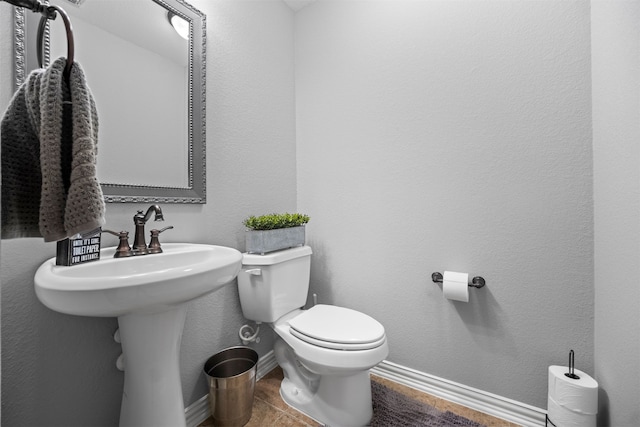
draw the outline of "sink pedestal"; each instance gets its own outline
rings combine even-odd
[[[186,423],[179,366],[179,358],[181,339],[186,316],[187,305],[183,303],[169,307],[161,311],[134,313],[118,316],[125,372],[123,394],[119,427],[139,427],[143,426],[154,427],[185,427]]]

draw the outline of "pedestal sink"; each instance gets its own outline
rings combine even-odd
[[[192,300],[214,291],[231,282],[237,275],[241,267],[241,253],[233,248],[211,245],[168,243],[162,245],[164,253],[115,259],[115,248],[102,249],[100,260],[70,267],[55,265],[55,258],[49,259],[40,266],[35,275],[35,289],[37,297],[46,306],[61,313],[85,316],[118,317],[125,370],[125,377],[120,420],[120,427],[155,426],[181,427],[186,425],[179,368],[179,352],[188,301]]]

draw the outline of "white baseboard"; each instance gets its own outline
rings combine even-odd
[[[193,403],[185,409],[185,413],[186,423],[187,427],[196,427],[210,416],[211,414],[208,401],[208,394],[202,397]]]
[[[208,399],[208,393],[185,409],[186,427],[196,427],[211,415]],[[274,353],[275,352],[271,351],[260,358],[257,365],[256,379],[259,380],[276,367],[277,364]]]
[[[274,350],[267,353],[259,359],[257,366],[257,380],[259,380],[278,366],[275,356]]]
[[[385,360],[371,370],[371,373],[432,395],[499,418],[527,427],[536,427],[545,426],[546,411],[542,409],[520,402],[470,387],[415,370]]]
[[[540,427],[545,425],[546,411],[520,402],[457,383],[396,364],[385,360],[371,370],[371,373],[432,395],[526,427]],[[187,427],[196,427],[211,415],[207,394],[186,408],[185,413]],[[262,378],[277,366],[274,353],[272,350],[259,359],[257,367],[257,379]]]

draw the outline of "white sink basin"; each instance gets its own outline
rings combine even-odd
[[[115,248],[102,249],[100,260],[73,266],[55,266],[55,258],[44,261],[35,274],[35,290],[38,298],[46,306],[61,313],[87,316],[118,317],[120,342],[123,350],[122,358],[125,374],[119,427],[148,426],[186,427],[179,363],[180,346],[187,308],[187,302],[216,290],[235,279],[241,267],[242,254],[233,248],[211,245],[167,243],[162,245],[163,253],[114,259]]]
[[[124,314],[158,309],[197,298],[220,288],[235,279],[241,267],[241,254],[236,249],[220,246],[197,244],[165,243],[162,247],[164,253],[114,259],[115,248],[102,249],[100,260],[70,267],[55,265],[55,257],[41,264],[35,275],[35,290],[40,301],[52,310],[66,314],[105,317],[116,317]]]

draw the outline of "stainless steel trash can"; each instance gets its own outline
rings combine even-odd
[[[209,390],[209,402],[213,420],[215,426],[244,426],[251,418],[256,377],[256,367],[258,360],[258,354],[252,348],[239,346],[226,349],[209,358],[204,366],[204,372],[208,382]]]

